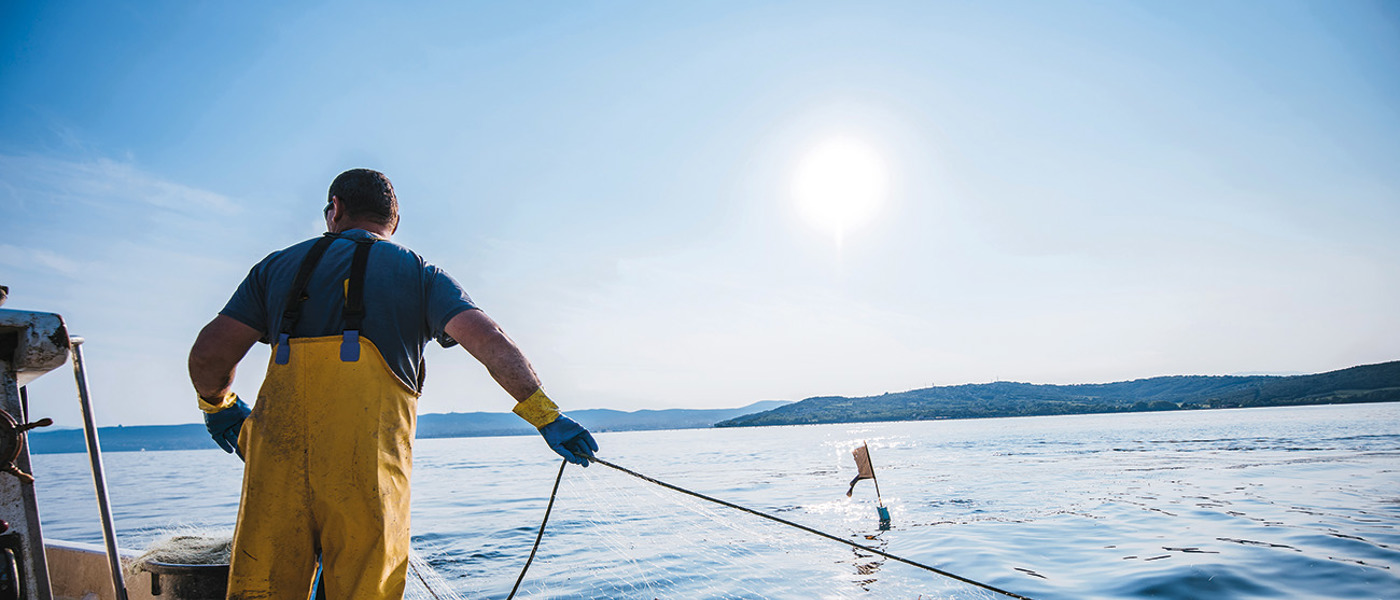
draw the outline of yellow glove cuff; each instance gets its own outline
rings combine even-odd
[[[547,397],[542,388],[535,391],[529,398],[518,402],[512,411],[538,429],[543,427],[556,420],[561,415],[557,405]]]
[[[236,394],[230,391],[221,398],[216,401],[208,400],[202,397],[198,397],[198,405],[201,410],[206,413],[216,413],[233,406],[237,402],[238,398]]]

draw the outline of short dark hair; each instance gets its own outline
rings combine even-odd
[[[340,199],[350,218],[367,220],[383,225],[394,225],[398,216],[398,204],[391,182],[383,173],[369,169],[358,168],[345,171],[336,177],[329,188],[328,198],[335,197]]]

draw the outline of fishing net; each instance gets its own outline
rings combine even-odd
[[[148,546],[146,550],[126,566],[128,576],[146,571],[146,563],[153,562],[187,565],[208,565],[227,564],[231,554],[232,532],[228,530],[198,528],[190,525],[169,530]]]
[[[570,598],[804,599],[891,598],[915,600],[1000,598],[996,594],[756,516],[676,492],[614,470],[596,466],[585,471],[571,467],[565,472],[540,550],[515,597],[537,599]],[[458,573],[450,585],[469,597],[506,598],[535,538],[516,535],[515,543],[480,549],[480,562],[444,553],[429,553],[429,560]],[[873,504],[849,501],[838,491],[836,500],[812,505],[767,507],[777,516],[814,525],[826,524],[834,532],[862,545],[896,554],[889,546],[896,533],[878,530]],[[499,570],[500,562],[512,563],[512,569]]]
[[[600,465],[586,470],[571,467],[565,471],[543,541],[515,598],[770,599],[853,599],[964,600],[1002,598],[997,594],[764,518],[677,492]],[[496,530],[482,527],[478,537],[421,533],[415,536],[405,596],[409,600],[460,600],[464,598],[506,599],[533,545],[546,498],[529,498],[511,515],[529,515],[531,522],[498,522]],[[891,532],[879,529],[873,502],[847,499],[840,489],[814,500],[774,506],[757,499],[773,495],[764,484],[730,489],[716,496],[895,555],[917,559],[921,548],[901,546],[900,523]],[[160,537],[134,565],[150,560],[183,564],[218,564],[228,562],[231,531],[180,528]],[[492,516],[493,521],[519,521]]]
[[[233,534],[231,530],[202,528],[193,526],[184,526],[169,530],[148,546],[146,550],[126,565],[127,579],[146,571],[146,565],[150,562],[185,565],[211,565],[228,564],[231,556]],[[417,553],[410,550],[409,567],[404,598],[408,600],[463,600],[441,576]]]
[[[464,600],[462,596],[458,595],[447,581],[421,556],[415,551],[410,551],[409,572],[404,596],[405,600]]]

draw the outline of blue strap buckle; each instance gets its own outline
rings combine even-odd
[[[347,329],[343,333],[340,355],[342,362],[357,362],[360,355],[359,330]]]
[[[281,333],[278,338],[276,354],[275,355],[275,364],[284,365],[289,364],[290,354],[289,333]]]

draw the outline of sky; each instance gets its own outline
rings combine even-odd
[[[563,409],[725,408],[821,395],[873,395],[937,385],[990,382],[1091,383],[1180,374],[1311,373],[1400,359],[1400,16],[1395,2],[1186,1],[1180,2],[401,2],[20,2],[0,3],[0,283],[11,287],[7,308],[57,312],[82,337],[98,424],[147,425],[199,422],[185,363],[189,346],[255,262],[271,252],[320,234],[327,186],[339,171],[363,166],[386,172],[399,195],[403,220],[395,239],[450,272],[523,349]],[[512,401],[466,353],[433,347],[419,412],[507,411]],[[65,367],[30,384],[31,412],[70,427],[81,425],[71,371]],[[234,390],[255,399],[269,352],[259,344],[241,364]]]

